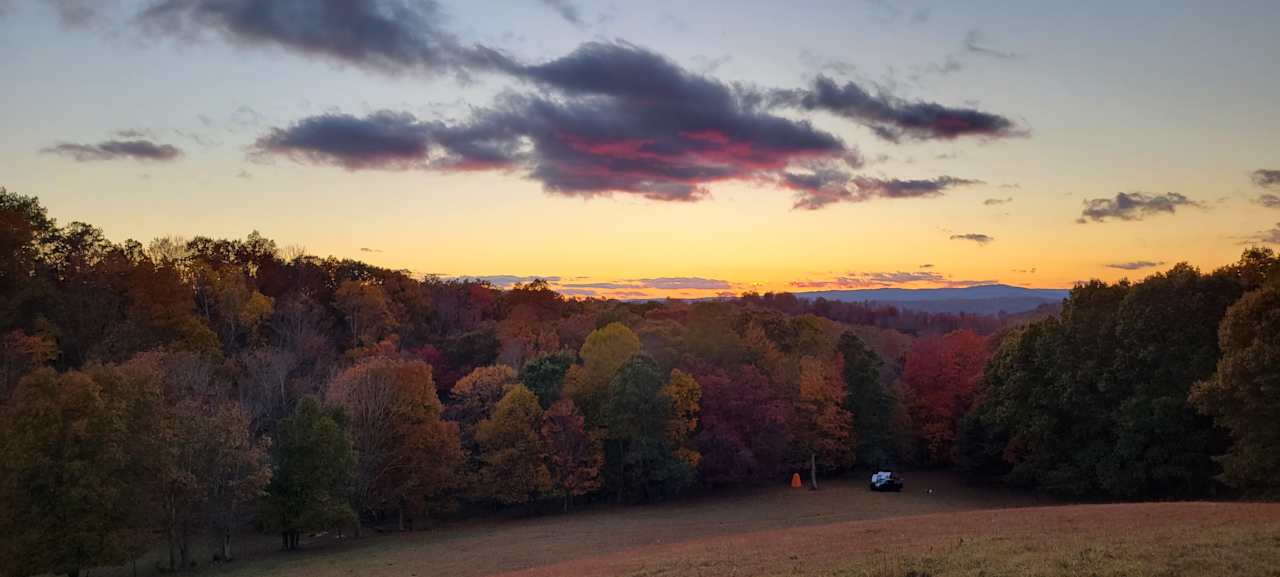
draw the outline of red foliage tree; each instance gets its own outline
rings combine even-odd
[[[940,336],[931,336],[917,340],[907,354],[902,381],[910,396],[909,411],[929,461],[934,464],[950,464],[953,460],[952,450],[958,423],[971,406],[990,354],[987,338],[968,330],[959,330]]]

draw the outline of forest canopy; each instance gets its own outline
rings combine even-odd
[[[1182,263],[1138,281],[1081,283],[1057,309],[1019,317],[937,314],[768,293],[703,301],[628,302],[563,296],[537,280],[505,290],[474,280],[422,277],[350,260],[286,251],[257,233],[233,240],[200,237],[114,242],[88,223],[57,224],[36,199],[0,190],[0,534],[0,575],[75,574],[92,567],[123,564],[161,541],[172,570],[195,563],[197,535],[218,535],[217,559],[233,558],[233,535],[252,526],[279,533],[284,549],[297,548],[303,531],[392,527],[407,531],[430,520],[547,504],[566,510],[586,501],[652,502],[700,489],[789,479],[840,474],[860,466],[948,467],[1066,496],[1102,499],[1195,498],[1228,492],[1275,496],[1280,485],[1280,259],[1268,249],[1248,249],[1239,261],[1208,273]]]

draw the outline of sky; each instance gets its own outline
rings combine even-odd
[[[701,296],[758,291],[960,286],[995,282],[1039,288],[1064,287],[1089,279],[1139,278],[1184,261],[1208,270],[1236,260],[1247,245],[1280,245],[1280,2],[1002,2],[854,1],[736,2],[536,0],[0,0],[0,187],[39,198],[59,222],[88,221],[116,240],[198,235],[238,239],[255,230],[283,245],[425,275],[485,277],[501,287],[540,276],[570,296]]]

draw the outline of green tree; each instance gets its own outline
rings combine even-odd
[[[895,399],[882,383],[880,373],[883,362],[853,331],[845,331],[840,337],[837,346],[842,362],[841,374],[843,378],[845,390],[844,408],[851,414],[857,461],[873,466],[882,465],[896,460],[892,427]]]
[[[478,495],[503,504],[516,504],[525,503],[551,492],[551,475],[546,465],[547,445],[540,432],[543,419],[543,412],[534,394],[521,384],[511,387],[495,407],[491,417],[481,422],[475,431],[480,450],[480,466],[477,488]]]
[[[268,494],[268,519],[281,533],[283,547],[288,550],[298,549],[302,531],[325,529],[353,524],[357,520],[348,500],[355,467],[355,458],[348,432],[347,415],[339,407],[326,407],[313,398],[304,398],[298,404],[292,414],[281,422],[275,446],[276,464]]]
[[[536,394],[543,408],[550,407],[555,401],[559,399],[566,374],[575,361],[574,355],[566,350],[541,356],[524,365],[519,374],[519,381]]]
[[[1190,397],[1194,404],[1229,430],[1233,441],[1230,451],[1221,458],[1225,481],[1252,494],[1272,498],[1280,497],[1280,283],[1274,282],[1268,286],[1248,293],[1229,309],[1221,324],[1220,333],[1222,353],[1213,376],[1197,384]]]
[[[668,425],[673,413],[671,399],[660,393],[664,384],[661,370],[653,359],[645,355],[635,355],[621,367],[610,384],[605,409],[608,446],[605,457],[610,461],[611,483],[620,502],[629,495],[646,499],[673,493],[691,482],[693,468],[686,462],[677,457],[667,438]]]

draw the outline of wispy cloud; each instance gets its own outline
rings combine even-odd
[[[1105,265],[1106,267],[1116,269],[1132,271],[1161,266],[1165,264],[1164,261],[1153,261],[1140,260],[1136,261],[1111,263]]]
[[[984,35],[979,29],[971,29],[966,34],[964,43],[965,49],[968,53],[986,56],[1001,59],[1013,59],[1018,58],[1018,54],[1014,52],[996,49],[991,47],[984,42]]]
[[[540,0],[541,3],[554,11],[567,22],[579,27],[583,27],[584,23],[580,8],[575,4],[569,0]]]
[[[820,168],[808,173],[787,172],[783,174],[781,185],[796,192],[794,209],[816,210],[838,202],[863,202],[878,198],[893,199],[938,197],[951,188],[979,184],[979,180],[943,176],[930,179],[899,179],[853,176],[838,170]]]
[[[863,289],[924,284],[948,287],[964,287],[991,284],[997,281],[987,280],[953,280],[935,272],[854,272],[830,278],[798,280],[789,283],[793,288],[813,290],[820,289]]]
[[[841,86],[829,77],[819,75],[809,89],[777,90],[770,94],[771,105],[801,108],[807,110],[823,110],[864,125],[882,139],[894,142],[904,140],[949,140],[967,136],[974,136],[993,139],[1028,135],[1027,131],[1005,116],[964,107],[951,107],[928,101],[910,101],[896,96],[882,89],[874,94],[851,80]]]
[[[989,198],[983,201],[984,206],[995,206],[1002,205],[1008,203],[1013,202],[1013,197],[1007,197],[1005,198]]]
[[[1270,229],[1261,231],[1244,238],[1244,244],[1280,244],[1280,222],[1276,226]]]
[[[1280,208],[1280,196],[1268,193],[1264,193],[1255,198],[1254,202],[1266,208]]]
[[[160,144],[147,140],[110,140],[92,144],[70,143],[61,143],[42,149],[42,153],[65,156],[73,159],[78,162],[103,161],[122,159],[129,159],[143,161],[172,161],[182,156],[182,150],[169,144]]]
[[[1100,222],[1110,219],[1126,221],[1142,220],[1147,217],[1162,214],[1173,214],[1180,208],[1203,208],[1203,204],[1178,193],[1171,192],[1156,195],[1140,192],[1120,192],[1113,198],[1088,199],[1084,201],[1085,206],[1077,222],[1084,223],[1089,221]]]
[[[964,234],[955,234],[950,236],[950,240],[959,240],[975,242],[980,245],[985,245],[993,242],[995,238],[986,234],[978,233],[968,233]]]

